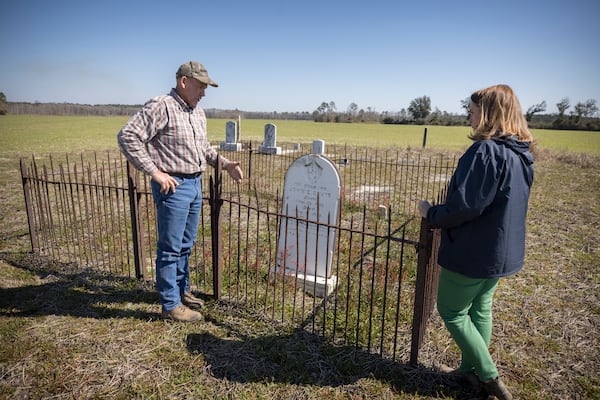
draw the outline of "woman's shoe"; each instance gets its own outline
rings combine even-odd
[[[452,376],[468,385],[472,390],[479,391],[481,388],[481,382],[476,375],[472,372],[465,372],[458,369],[453,369],[443,364],[439,364],[438,369],[443,373]]]
[[[512,400],[513,398],[507,388],[501,380],[497,376],[497,378],[491,380],[484,383],[484,388],[487,393],[501,400]]]

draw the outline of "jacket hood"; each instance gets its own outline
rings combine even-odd
[[[530,147],[531,143],[529,142],[525,142],[519,141],[513,137],[508,139],[498,140],[497,141],[505,146],[510,149],[517,154],[525,165],[531,165],[535,162],[533,156],[530,151]]]

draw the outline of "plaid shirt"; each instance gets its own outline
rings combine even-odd
[[[158,96],[148,101],[141,110],[136,113],[121,130],[117,136],[120,149],[129,161],[138,169],[150,175],[157,170],[167,173],[191,174],[206,171],[206,165],[216,166],[218,152],[211,147],[207,139],[206,127],[207,123],[205,114],[201,107],[190,108],[173,88],[168,95]],[[230,161],[221,156],[223,167]]]

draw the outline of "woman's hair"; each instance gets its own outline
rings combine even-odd
[[[507,137],[517,135],[519,141],[530,142],[534,142],[534,139],[529,130],[519,100],[511,88],[507,85],[500,84],[483,89],[474,92],[471,96],[471,101],[479,107],[481,111],[479,123],[477,127],[469,137],[470,139],[478,141],[487,139]]]

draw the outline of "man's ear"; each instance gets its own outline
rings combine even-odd
[[[187,87],[186,86],[188,77],[186,76],[181,76],[179,79],[179,85],[183,88]]]

